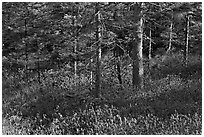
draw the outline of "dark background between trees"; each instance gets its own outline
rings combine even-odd
[[[202,59],[201,61],[202,49],[202,4],[197,2],[187,3],[178,2],[176,3],[156,3],[107,2],[101,3],[65,3],[67,2],[26,3],[2,2],[2,71],[3,117],[7,118],[16,115],[24,117],[35,117],[39,114],[42,120],[45,113],[47,116],[47,123],[51,123],[57,109],[62,116],[70,115],[79,109],[85,110],[89,108],[91,103],[95,107],[106,104],[115,106],[120,108],[122,115],[126,116],[130,113],[146,113],[147,110],[156,115],[164,117],[171,115],[175,110],[187,114],[191,112],[186,112],[187,110],[195,112],[200,108],[201,95]],[[182,106],[175,108],[179,100],[183,97],[190,98],[192,106],[186,108],[186,102],[178,103]],[[163,104],[160,99],[165,100],[172,99],[169,104],[162,106],[164,107],[158,108],[159,101]],[[176,86],[171,84],[181,82],[177,88],[182,87],[182,91],[176,92]],[[127,106],[134,103],[143,102],[142,104],[130,107]],[[154,103],[150,103],[148,98],[154,98]],[[199,89],[194,89],[197,84]],[[165,95],[162,91],[168,91]],[[173,103],[171,101],[175,99],[177,100]],[[195,94],[191,93],[192,89]],[[141,97],[145,94],[145,98]]]

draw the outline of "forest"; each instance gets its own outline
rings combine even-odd
[[[9,135],[202,135],[202,2],[197,2],[2,2],[2,135]]]

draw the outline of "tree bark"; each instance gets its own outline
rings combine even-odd
[[[134,17],[135,23],[138,25],[135,27],[134,34],[135,38],[133,47],[132,52],[133,65],[133,69],[132,71],[133,75],[132,79],[133,89],[140,89],[142,90],[144,86],[143,79],[144,70],[143,67],[143,56],[142,52],[143,44],[142,46],[143,38],[143,14],[142,9],[143,3],[136,3],[134,6]]]
[[[117,77],[120,85],[122,85],[122,81],[121,72],[121,64],[120,60],[121,62],[120,57],[120,51],[119,47],[116,47],[115,52],[114,50],[115,54],[114,55],[116,59],[116,67]]]
[[[28,64],[27,66],[28,62],[28,52],[27,47],[28,49],[27,44],[27,40],[25,39],[24,43],[25,41],[25,56],[26,60],[25,71],[26,77],[26,81],[28,81]],[[26,18],[24,24],[25,22],[24,26],[25,24],[25,36],[27,39],[27,21]]]
[[[41,74],[40,69],[40,59],[39,55],[40,55],[38,50],[38,55],[37,60],[38,58],[37,63],[37,68],[38,82],[41,87],[41,75],[40,72]],[[38,44],[38,43],[37,42],[37,44]]]
[[[172,47],[172,38],[173,26],[173,22],[172,20],[170,26],[169,39],[169,46],[167,52],[168,53],[169,53]]]
[[[169,45],[165,55],[162,59],[162,62],[166,60],[167,56],[171,54],[172,45],[172,41],[173,27],[173,16],[172,14],[171,24],[170,25],[169,38]]]
[[[184,54],[185,58],[185,63],[187,66],[188,61],[188,57],[189,47],[189,22],[190,24],[189,19],[190,18],[187,14],[186,21],[186,26],[185,39],[186,40],[185,43],[185,56]]]
[[[76,30],[76,36],[74,40],[74,52],[76,55],[77,51],[78,37],[78,35],[77,31],[78,31],[76,28],[75,32]],[[78,61],[74,60],[74,72],[75,84],[76,86],[77,72],[77,62]],[[75,15],[73,18],[73,26],[77,28],[77,24],[76,21],[77,17]]]
[[[120,57],[117,57],[117,61],[116,65],[117,73],[118,80],[120,85],[122,85],[122,81],[121,72],[121,67],[120,69],[121,66],[120,61]]]
[[[100,69],[101,63],[101,47],[100,40],[101,34],[100,30],[101,32],[100,25],[100,13],[99,9],[100,11],[99,3],[96,3],[96,40],[97,42],[98,40],[97,45],[96,56],[97,54],[96,63],[96,76],[95,91],[95,97],[98,98],[100,97],[100,87],[101,85],[100,86],[101,82],[101,67]]]
[[[91,62],[90,66],[91,70],[90,75],[90,81],[91,87],[92,89],[93,81],[93,69],[92,71],[93,67],[93,60],[92,56],[90,60]],[[91,52],[93,50],[91,45]]]
[[[151,70],[151,67],[150,62],[152,57],[151,53],[152,49],[152,43],[151,32],[151,28],[150,26],[149,37],[149,56],[148,54],[149,60],[149,70]]]

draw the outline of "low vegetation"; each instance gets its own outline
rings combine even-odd
[[[64,71],[50,73],[46,72],[41,85],[39,85],[35,78],[30,78],[28,82],[23,79],[21,75],[14,75],[9,72],[4,71],[2,82],[3,107],[2,130],[3,134],[16,135],[28,135],[35,134],[40,135],[44,134],[49,135],[62,135],[69,134],[78,135],[76,134],[85,135],[135,135],[141,134],[150,135],[159,135],[163,134],[172,135],[187,135],[202,134],[202,64],[201,57],[193,55],[189,57],[189,61],[187,66],[184,65],[180,56],[174,54],[157,66],[149,73],[147,67],[145,67],[145,86],[144,91],[133,91],[130,84],[131,76],[129,68],[123,70],[123,86],[116,83],[117,81],[116,77],[111,77],[104,74],[102,84],[102,95],[100,99],[95,99],[92,94],[92,90],[89,78],[84,75],[75,80],[71,77]],[[109,74],[115,74],[110,70]]]

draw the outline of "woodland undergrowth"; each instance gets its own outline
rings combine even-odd
[[[48,72],[44,73],[44,77],[41,84],[38,83],[35,77],[29,78],[28,83],[20,76],[15,76],[10,73],[4,76],[2,82],[2,108],[3,112],[2,119],[2,133],[16,135],[42,134],[51,135],[80,134],[101,135],[105,134],[112,135],[127,135],[148,134],[152,135],[157,134],[166,134],[170,135],[181,134],[202,134],[202,62],[199,56],[189,56],[189,61],[187,66],[184,65],[182,59],[177,54],[169,57],[163,62],[162,62],[150,71],[145,63],[145,74],[144,81],[145,87],[143,91],[133,91],[131,85],[131,68],[124,67],[122,73],[123,81],[123,85],[118,84],[116,76],[113,70],[104,70],[101,85],[101,98],[95,99],[93,96],[94,85],[91,84],[89,76],[85,75],[81,76],[76,79],[68,75],[65,71],[55,72]]]

